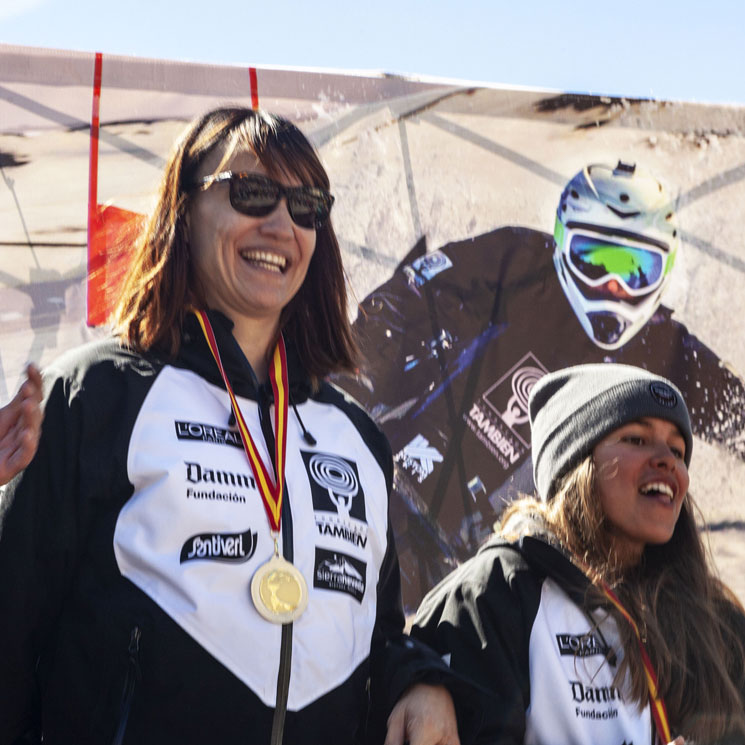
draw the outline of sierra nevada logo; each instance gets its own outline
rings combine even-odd
[[[205,533],[192,536],[183,545],[180,555],[180,563],[199,559],[233,563],[242,563],[247,561],[255,554],[257,543],[257,533],[250,530],[242,533]]]
[[[366,587],[366,563],[340,552],[333,552],[317,547],[315,555],[314,587],[349,594],[361,603]]]
[[[435,447],[431,446],[426,438],[419,434],[400,451],[394,458],[395,462],[415,477],[420,484],[433,472],[435,463],[443,462],[443,456]]]

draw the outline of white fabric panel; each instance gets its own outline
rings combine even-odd
[[[159,376],[146,399],[132,433],[128,462],[129,477],[136,490],[119,515],[114,537],[115,555],[121,572],[145,592],[208,652],[253,690],[266,705],[274,706],[282,628],[261,618],[251,602],[249,587],[253,572],[272,555],[273,547],[267,518],[244,451],[223,443],[177,439],[176,421],[226,427],[230,409],[228,395],[191,372],[168,367]],[[342,683],[368,655],[375,614],[378,570],[386,549],[387,504],[384,475],[354,427],[339,409],[310,401],[301,407],[301,416],[319,444],[313,449],[304,442],[293,411],[289,410],[286,479],[294,526],[295,561],[309,586],[309,607],[295,624],[288,708],[298,710]],[[320,535],[316,523],[308,474],[300,450],[339,454],[356,464],[364,494],[367,526],[353,518],[338,517],[350,527],[349,533],[366,537],[365,545],[357,545],[340,536]],[[313,586],[317,546],[366,563],[365,590],[361,602],[348,593]],[[247,561],[202,558],[180,562],[182,548],[195,535],[256,532],[256,551]],[[239,398],[241,409],[263,460],[271,462],[261,434],[256,403]],[[194,497],[214,493],[229,499]],[[248,552],[250,535],[239,545]],[[227,543],[228,554],[238,543]]]
[[[652,741],[651,715],[648,703],[641,711],[613,681],[617,668],[608,663],[602,649],[608,646],[616,655],[618,664],[623,659],[615,620],[598,611],[595,618],[600,630],[593,629],[588,618],[550,578],[543,583],[540,605],[532,628],[529,647],[531,700],[526,716],[526,745],[554,745],[559,742],[575,745],[596,745],[600,743],[630,743],[644,745]]]

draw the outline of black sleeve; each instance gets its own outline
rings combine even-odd
[[[38,452],[28,468],[7,486],[0,507],[0,661],[0,745],[21,741],[39,728],[39,714],[36,693],[36,666],[43,649],[47,643],[69,586],[75,565],[79,518],[76,502],[78,479],[79,410],[64,378],[60,377],[49,383],[42,429]]]
[[[517,745],[523,742],[525,731],[525,713],[530,700],[528,651],[530,632],[540,596],[540,583],[526,571],[514,571],[514,563],[520,556],[508,546],[497,549],[485,549],[450,575],[425,598],[417,614],[412,631],[413,636],[429,644],[448,661],[453,671],[468,677],[478,685],[477,701],[481,716],[471,742],[482,744]]]
[[[401,600],[399,572],[392,532],[389,526],[389,550],[382,568],[378,593],[378,615],[373,634],[370,687],[371,710],[366,742],[379,744],[385,740],[387,720],[394,706],[409,688],[418,683],[434,685],[443,685],[448,688],[456,704],[461,742],[465,745],[470,741],[468,734],[476,729],[474,722],[477,713],[472,702],[474,687],[469,679],[453,671],[432,648],[417,638],[403,633],[404,619]]]
[[[399,565],[393,532],[389,515],[387,534],[387,550],[380,569],[377,590],[377,615],[371,643],[370,676],[370,709],[366,737],[368,743],[382,743],[385,738],[388,718],[392,709],[409,687],[418,683],[446,686],[456,702],[463,701],[459,708],[465,719],[474,717],[468,705],[472,688],[463,677],[453,673],[438,654],[421,641],[404,634],[404,616],[402,604]],[[384,454],[380,459],[385,475],[388,498],[392,490],[393,460],[387,441],[376,427]]]

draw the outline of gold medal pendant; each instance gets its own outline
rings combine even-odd
[[[255,606],[259,614],[268,621],[278,624],[288,624],[298,619],[305,610],[308,600],[307,585],[301,572],[292,564],[275,552],[271,559],[257,569],[251,581],[251,595]]]

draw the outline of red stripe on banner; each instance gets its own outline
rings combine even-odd
[[[91,123],[90,134],[89,177],[88,227],[88,257],[89,267],[93,258],[91,253],[93,249],[94,239],[97,232],[97,192],[100,112],[100,103],[102,72],[102,53],[95,53]],[[91,324],[91,314],[96,315],[95,310],[88,305],[87,309],[88,323]]]
[[[87,322],[90,327],[105,324],[121,297],[121,291],[131,267],[132,250],[147,221],[146,216],[117,207],[112,204],[105,205],[97,204],[89,232],[88,252],[87,301]]]
[[[95,58],[90,135],[89,180],[88,223],[88,238],[90,243],[92,224],[96,216],[99,137],[100,115],[100,102],[102,71],[102,53],[96,53]]]
[[[98,178],[100,122],[100,103],[102,83],[102,54],[97,52],[95,56],[90,137],[88,223],[87,227],[88,237],[87,245],[88,257],[87,286],[87,325],[96,326],[106,323],[119,298],[121,288],[129,271],[132,247],[146,223],[146,216],[110,205],[100,205],[98,199]]]
[[[252,109],[259,109],[258,81],[257,76],[257,69],[254,67],[249,67],[249,75]]]

